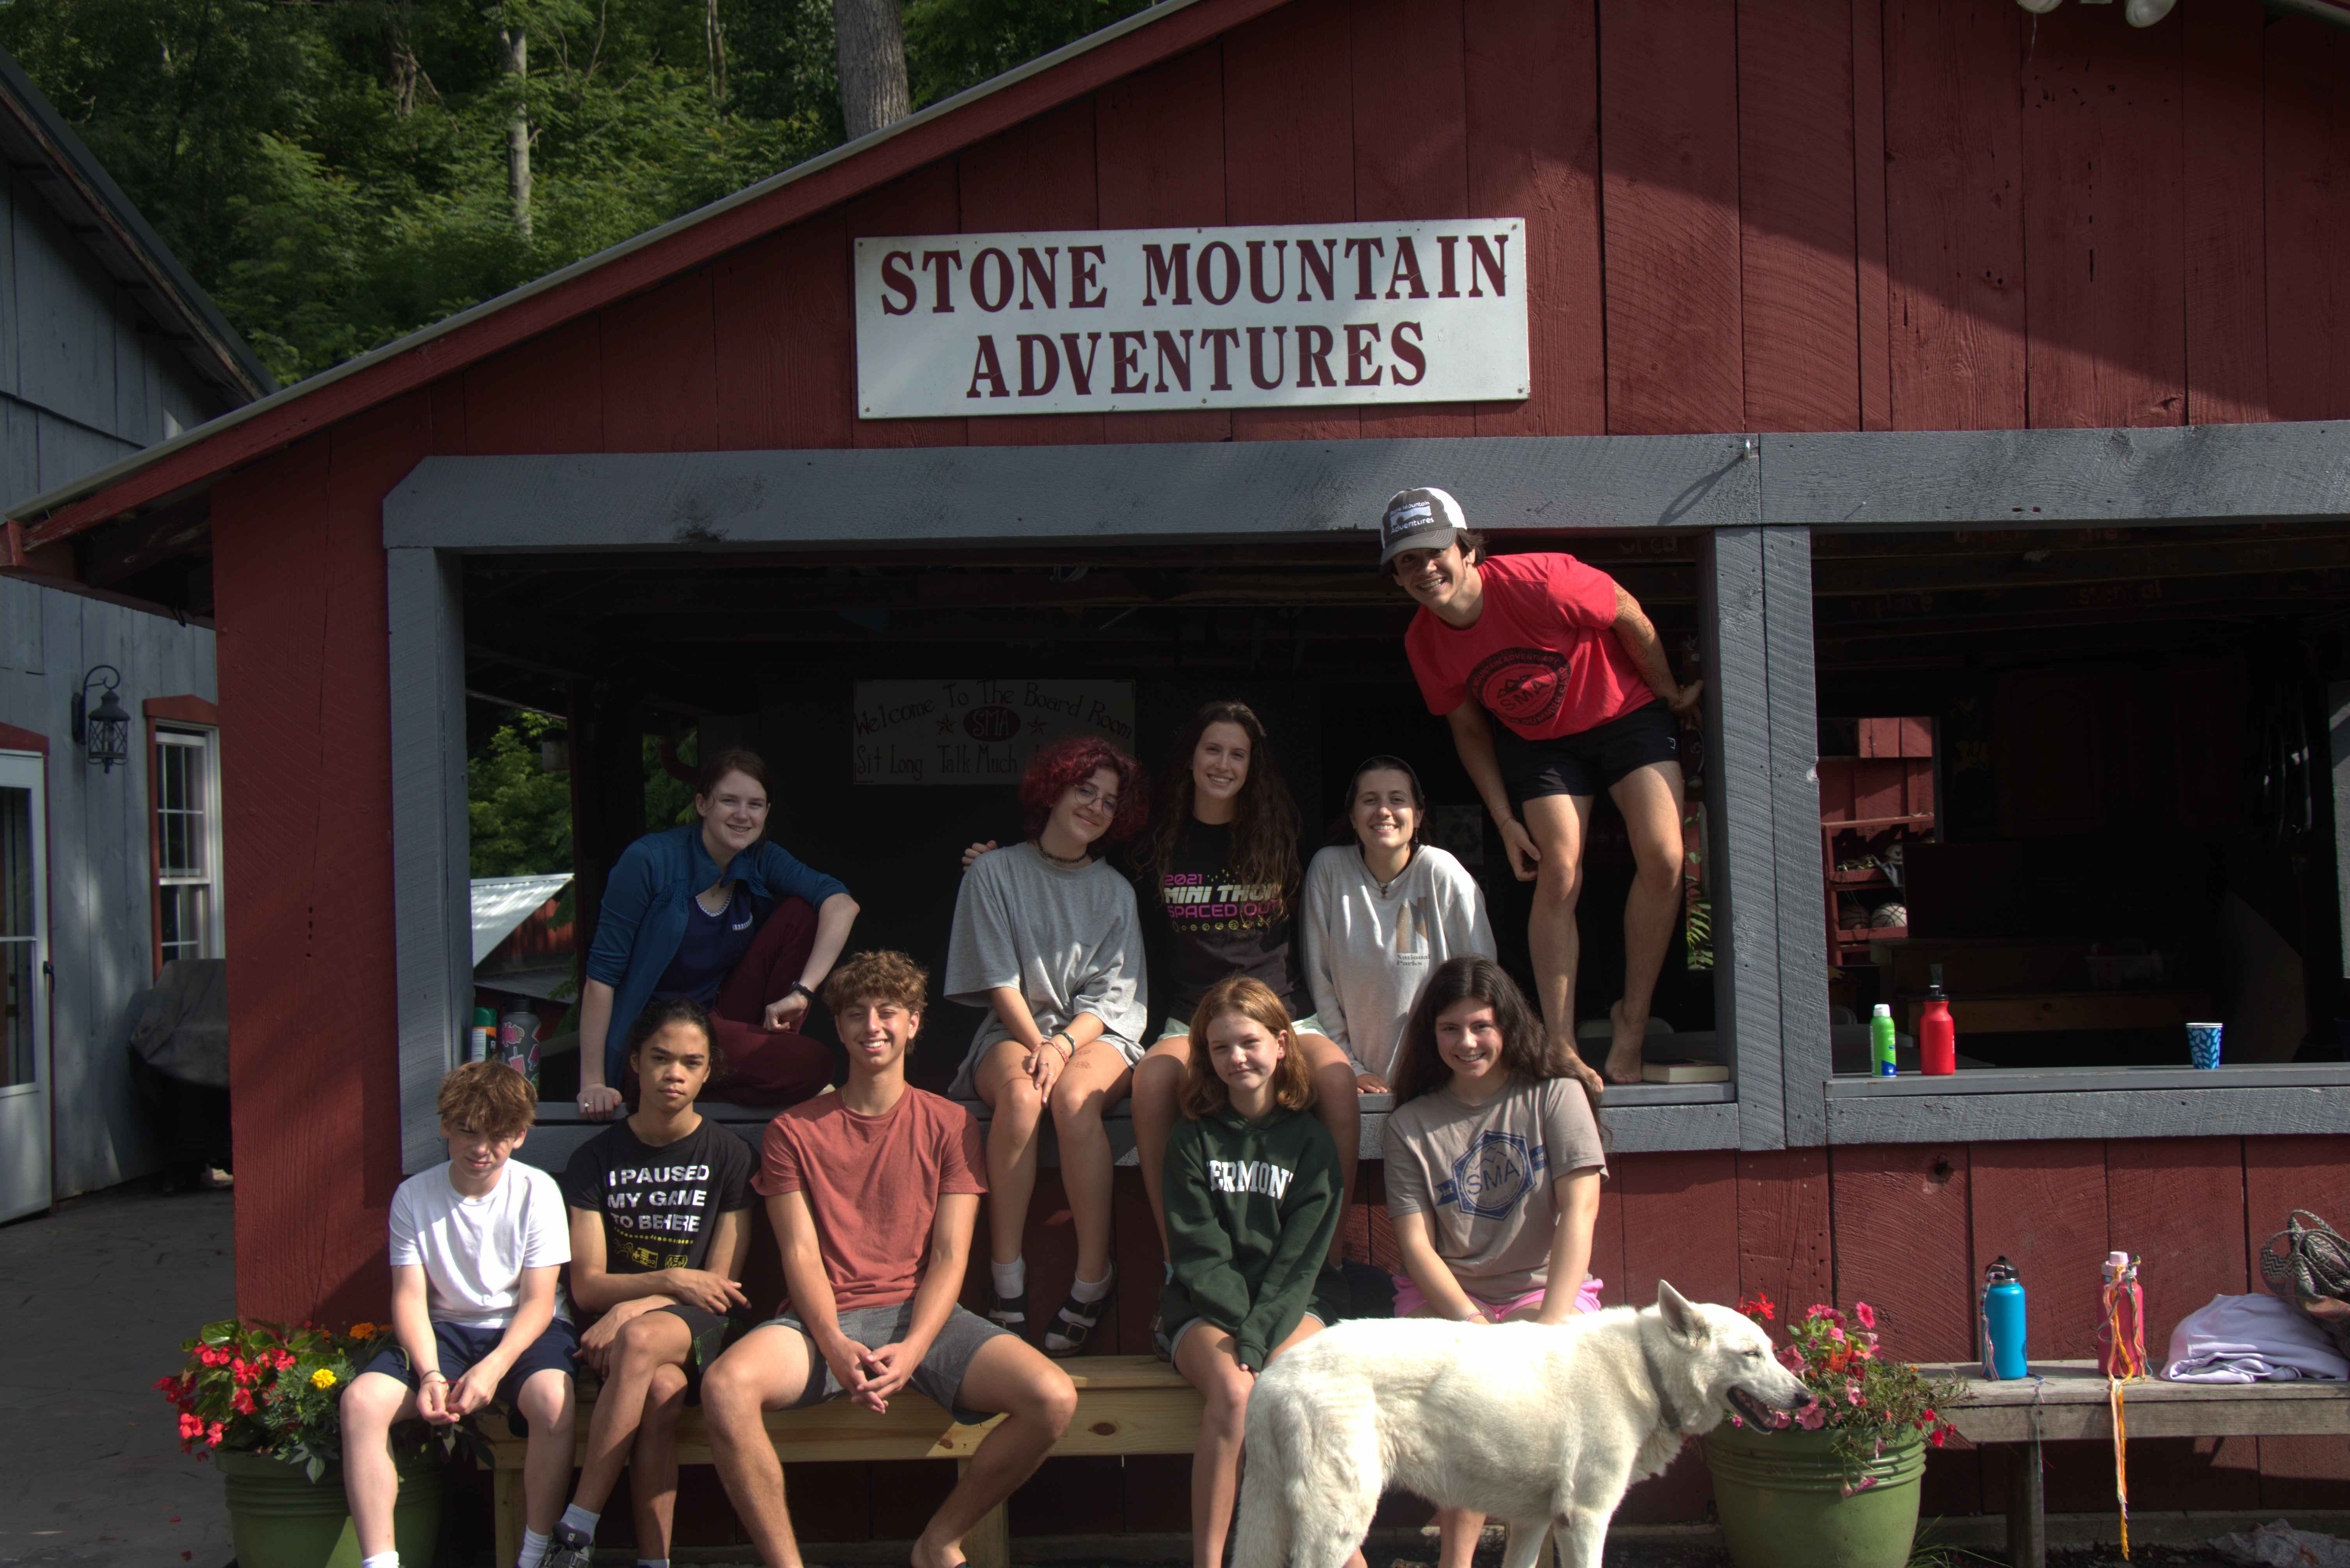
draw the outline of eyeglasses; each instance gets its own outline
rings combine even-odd
[[[1116,794],[1105,794],[1088,781],[1075,786],[1074,792],[1079,803],[1090,806],[1097,805],[1106,812],[1115,814],[1120,803]]]

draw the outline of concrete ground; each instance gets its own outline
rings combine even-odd
[[[10,1302],[0,1343],[0,1564],[86,1568],[224,1568],[233,1558],[220,1479],[212,1466],[180,1454],[172,1409],[151,1384],[180,1366],[180,1345],[202,1324],[234,1314],[231,1193],[186,1192],[167,1196],[136,1186],[69,1201],[55,1213],[0,1227],[0,1299]]]

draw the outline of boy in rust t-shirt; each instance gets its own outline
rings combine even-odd
[[[1075,1413],[1076,1393],[1068,1376],[1031,1345],[958,1305],[984,1179],[981,1129],[967,1109],[905,1083],[905,1054],[920,1028],[929,977],[903,953],[863,953],[836,970],[823,989],[850,1062],[841,1088],[786,1109],[769,1125],[754,1188],[764,1198],[779,1244],[788,1298],[784,1311],[719,1357],[705,1377],[702,1401],[714,1459],[738,1516],[770,1568],[799,1568],[780,1465],[764,1430],[763,1411],[845,1397],[879,1414],[909,1385],[966,1424],[1005,1414],[914,1546],[916,1568],[944,1568],[958,1561],[958,1541],[1035,1469]]]

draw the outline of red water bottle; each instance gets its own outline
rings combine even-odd
[[[1947,1075],[1956,1073],[1955,1028],[1948,999],[1941,986],[1941,966],[1934,965],[1930,971],[1931,982],[1921,1011],[1919,1028],[1920,1073],[1927,1075]]]

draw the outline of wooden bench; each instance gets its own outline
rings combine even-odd
[[[2009,1568],[2043,1568],[2046,1548],[2041,1447],[2048,1441],[2111,1441],[2113,1428],[2106,1380],[2093,1361],[2056,1361],[2030,1363],[2031,1377],[1984,1381],[1976,1364],[1920,1365],[1919,1371],[1932,1379],[1953,1378],[1965,1386],[1962,1400],[1941,1410],[1960,1434],[1978,1445],[2007,1447],[2012,1465],[2007,1510]],[[2125,1388],[2124,1417],[2128,1438],[2350,1434],[2350,1384],[2321,1382],[2205,1384],[2143,1380]]]
[[[1201,1397],[1172,1367],[1149,1356],[1093,1355],[1063,1362],[1078,1391],[1078,1409],[1053,1452],[1055,1457],[1190,1453],[1195,1445],[1202,1407]],[[956,1460],[960,1470],[1000,1417],[980,1425],[962,1425],[926,1397],[910,1389],[892,1398],[886,1415],[877,1415],[840,1399],[809,1408],[767,1412],[764,1424],[778,1458],[788,1462],[933,1459]],[[524,1441],[503,1436],[492,1442],[497,1562],[512,1563],[520,1550],[524,1521],[523,1480]],[[1009,1568],[1009,1532],[1002,1506],[989,1513],[962,1542],[972,1568]],[[676,1453],[680,1466],[713,1462],[702,1411],[697,1407],[683,1413],[677,1430]],[[576,1418],[582,1459],[594,1408],[593,1395],[583,1387]]]

